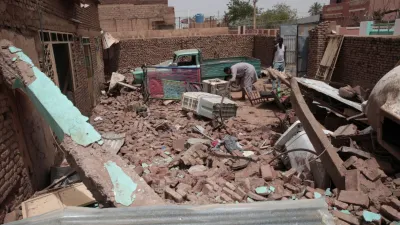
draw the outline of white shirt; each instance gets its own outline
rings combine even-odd
[[[282,47],[280,49],[279,44],[277,44],[276,47],[277,50],[276,50],[274,58],[274,62],[278,62],[280,63],[285,61],[285,47],[282,43]]]

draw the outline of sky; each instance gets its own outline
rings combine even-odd
[[[226,11],[229,0],[169,0],[169,5],[175,7],[175,11],[176,17],[183,17],[188,15],[188,11],[189,9],[192,16],[198,13],[202,13],[206,16],[218,16],[218,11],[220,16],[224,15],[224,11]],[[329,0],[258,0],[258,7],[266,9],[271,8],[274,4],[281,3],[285,3],[289,5],[293,8],[297,9],[298,15],[299,17],[303,17],[308,16],[308,11],[310,6],[315,2],[319,2],[323,4],[328,4]]]

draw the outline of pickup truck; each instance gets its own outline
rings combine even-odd
[[[223,71],[224,67],[229,67],[237,63],[242,62],[246,62],[253,65],[257,72],[258,76],[262,75],[261,74],[261,63],[259,59],[247,57],[238,57],[224,58],[204,60],[203,59],[201,50],[197,49],[187,49],[174,52],[173,59],[165,61],[159,64],[153,66],[156,67],[170,67],[193,68],[200,68],[201,72],[201,79],[204,80],[218,78],[223,80],[227,80],[227,75]],[[134,76],[134,83],[139,84],[143,83],[143,70],[140,68],[135,68],[132,72]],[[152,70],[154,68],[149,68],[148,71]]]

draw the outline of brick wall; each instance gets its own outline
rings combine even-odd
[[[14,120],[15,118],[11,108],[10,99],[5,95],[6,87],[0,82],[0,160],[0,217],[0,224],[4,219],[5,214],[15,209],[23,201],[32,196],[33,191],[31,182],[21,154],[20,144],[17,137],[19,135],[15,128],[16,125]]]
[[[400,37],[361,37],[345,36],[336,66],[332,78],[333,81],[349,84],[354,86],[359,85],[365,88],[371,88],[388,72],[394,68],[396,64],[400,59]]]
[[[307,72],[307,76],[311,77],[315,77],[316,73],[317,73],[318,67],[321,61],[325,51],[327,39],[329,34],[329,30],[330,22],[323,22],[313,29],[309,31],[309,48],[308,59]]]
[[[168,59],[172,59],[173,52],[182,49],[190,49],[192,48],[201,49],[203,54],[204,59],[219,58],[227,57],[244,56],[253,57],[254,40],[254,36],[246,35],[220,35],[218,36],[186,37],[168,38],[141,39],[127,40],[120,41],[120,52],[113,57],[119,59],[118,65],[119,67],[119,71],[123,71],[137,67],[146,64],[150,65],[159,63]]]
[[[275,42],[275,37],[269,36],[255,36],[254,39],[254,51],[253,56],[256,58],[260,59],[263,66],[268,67],[272,66],[273,54]]]
[[[101,0],[101,4],[113,4],[117,3],[122,4],[133,4],[137,5],[154,4],[168,4],[168,0]]]
[[[112,32],[123,31],[142,30],[146,30],[157,29],[157,25],[169,25],[173,28],[175,25],[175,17],[174,8],[164,4],[141,5],[125,4],[113,4],[109,5],[99,5],[99,17],[101,26],[105,31]]]

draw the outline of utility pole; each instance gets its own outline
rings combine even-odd
[[[253,17],[254,15],[253,22],[253,28],[255,31],[256,27],[257,23],[256,24],[257,15],[256,2],[257,4],[258,0],[253,0],[254,13]]]

